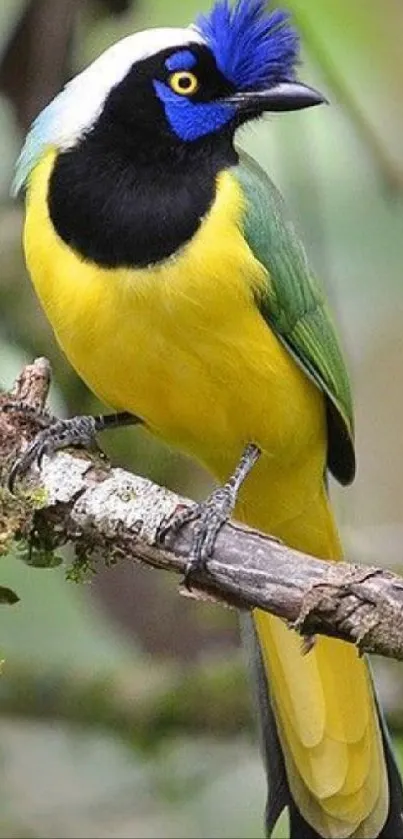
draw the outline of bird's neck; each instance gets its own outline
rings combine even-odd
[[[75,148],[58,155],[50,181],[48,197],[50,216],[58,235],[86,259],[106,267],[144,267],[162,262],[171,257],[192,239],[215,200],[217,173],[237,163],[237,156],[230,137],[214,142],[210,141],[188,145],[153,141],[152,137],[136,142],[136,137],[127,138],[110,131],[90,134]]]

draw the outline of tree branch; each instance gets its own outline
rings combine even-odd
[[[387,570],[344,563],[329,563],[290,549],[272,538],[232,522],[223,528],[207,570],[195,573],[192,597],[216,600],[240,609],[260,608],[280,617],[305,636],[324,634],[357,644],[361,652],[373,652],[403,660],[403,580]],[[146,480],[110,466],[98,451],[94,453],[61,453],[52,458],[45,457],[40,471],[33,469],[15,499],[4,489],[0,497],[0,547],[9,549],[12,541],[30,541],[30,554],[42,557],[69,543],[74,546],[77,566],[93,564],[100,557],[110,565],[119,561],[138,561],[153,567],[183,575],[191,544],[191,528],[185,528],[168,551],[157,544],[157,534],[162,522],[170,519],[177,509],[190,502]],[[40,359],[22,372],[11,394],[0,396],[0,471],[4,483],[11,462],[37,431],[34,420],[22,415],[18,410],[4,412],[1,408],[12,399],[39,408],[45,404],[50,381],[50,368],[46,359]]]

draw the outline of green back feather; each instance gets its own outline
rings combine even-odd
[[[268,272],[267,286],[257,302],[264,318],[306,372],[326,395],[329,445],[328,452],[328,468],[342,484],[351,483],[355,473],[353,404],[348,376],[332,321],[321,289],[310,271],[302,244],[288,218],[282,197],[268,177],[253,159],[241,152],[239,166],[234,170],[247,202],[244,224],[245,237],[255,256]]]

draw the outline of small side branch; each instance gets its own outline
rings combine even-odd
[[[304,636],[322,634],[355,643],[361,652],[371,652],[403,660],[403,580],[388,570],[343,563],[329,563],[293,550],[271,538],[233,522],[224,527],[218,538],[215,551],[206,571],[195,573],[192,597],[212,599],[240,609],[260,608],[280,617]],[[98,453],[60,453],[52,459],[45,457],[40,471],[33,468],[16,500],[3,489],[0,496],[0,544],[7,538],[30,540],[33,550],[55,551],[67,543],[73,544],[78,562],[94,563],[98,558],[111,564],[120,561],[136,561],[183,576],[189,554],[191,542],[189,528],[184,528],[169,551],[157,545],[157,534],[163,522],[170,519],[178,508],[191,502],[121,469],[112,469]],[[46,360],[40,359],[21,373],[12,393],[0,396],[0,465],[4,478],[12,458],[27,445],[36,431],[35,422],[18,412],[18,401],[37,407],[45,404],[50,378],[50,369]],[[12,399],[17,403],[16,411],[1,412],[1,407]]]

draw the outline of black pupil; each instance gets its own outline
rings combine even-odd
[[[179,77],[178,84],[180,88],[181,89],[185,91],[188,90],[192,87],[192,78],[189,76],[184,76],[180,78]]]

